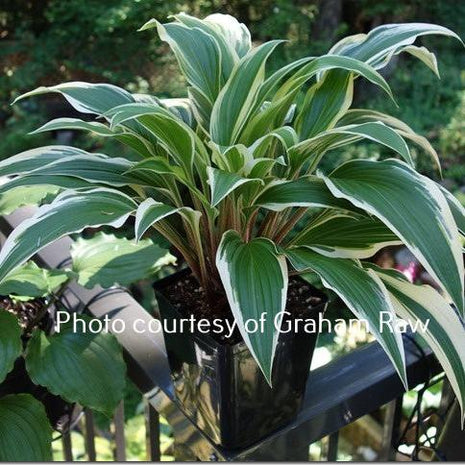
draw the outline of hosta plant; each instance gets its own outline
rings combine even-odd
[[[413,44],[418,37],[430,34],[458,37],[445,27],[420,23],[387,25],[341,40],[323,56],[307,56],[269,74],[265,65],[283,41],[275,40],[253,46],[248,29],[230,16],[215,14],[202,20],[182,13],[165,25],[151,19],[142,29],[155,28],[161,39],[169,45],[188,84],[186,99],[159,99],[150,95],[131,94],[113,85],[72,82],[35,89],[17,100],[50,92],[61,94],[78,111],[96,116],[96,121],[62,118],[45,123],[37,132],[63,129],[86,130],[104,137],[112,137],[134,150],[131,160],[112,154],[87,153],[74,147],[52,146],[24,152],[0,163],[0,175],[9,178],[0,188],[2,204],[10,211],[26,201],[48,200],[10,235],[0,254],[1,278],[42,248],[61,236],[101,225],[121,226],[134,214],[136,241],[153,227],[177,249],[213,304],[218,294],[225,294],[244,340],[269,380],[278,332],[272,318],[285,307],[288,275],[312,271],[321,278],[322,284],[339,295],[356,316],[369,320],[373,333],[390,358],[406,386],[404,351],[400,334],[379,330],[381,311],[413,322],[431,320],[424,337],[440,360],[462,405],[465,400],[464,300],[461,234],[465,233],[465,211],[455,199],[437,183],[417,172],[409,145],[416,145],[440,170],[438,156],[428,141],[400,120],[377,111],[352,108],[354,87],[359,79],[367,79],[393,100],[391,89],[379,71],[401,52],[411,54],[438,74],[436,58],[428,49]],[[395,271],[380,269],[363,261],[386,245],[405,244],[437,282],[443,292],[412,284]],[[356,159],[339,165],[330,173],[320,169],[320,161],[330,151],[363,140],[378,143],[392,156],[384,160]],[[267,312],[265,332],[246,333],[243,322]]]
[[[12,270],[0,283],[0,415],[0,461],[30,461],[51,460],[52,427],[57,419],[66,412],[65,403],[76,403],[110,415],[122,398],[125,384],[125,367],[121,348],[113,335],[83,329],[89,320],[85,315],[79,317],[83,322],[75,327],[63,316],[58,330],[54,331],[54,310],[68,312],[61,295],[71,279],[76,279],[80,284],[89,287],[99,284],[108,287],[116,282],[126,286],[134,281],[149,276],[162,265],[172,261],[172,256],[149,240],[143,240],[138,243],[106,234],[100,233],[89,239],[79,239],[72,245],[72,263],[63,269],[51,270],[42,269],[33,262],[28,262]],[[64,402],[57,402],[51,394],[59,396]]]

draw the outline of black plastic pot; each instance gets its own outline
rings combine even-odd
[[[243,342],[235,344],[221,344],[208,335],[188,332],[164,334],[173,383],[178,404],[189,418],[216,444],[230,449],[241,448],[248,446],[288,423],[296,416],[302,403],[312,357],[317,339],[317,333],[301,332],[280,333],[273,366],[272,381],[273,389],[268,385],[256,362]],[[164,291],[167,287],[188,275],[190,270],[184,270],[157,282],[155,288],[162,320],[174,320],[183,318],[164,296]],[[300,317],[317,321],[326,308],[327,297],[313,286],[311,295],[322,299],[319,305]]]

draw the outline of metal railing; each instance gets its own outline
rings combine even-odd
[[[312,371],[307,384],[304,405],[292,423],[243,450],[227,450],[213,444],[192,421],[183,414],[175,401],[163,336],[158,333],[137,334],[131,331],[133,320],[140,319],[147,323],[153,318],[126,291],[118,289],[104,290],[97,287],[89,291],[76,284],[70,284],[65,295],[72,308],[85,308],[96,317],[108,316],[110,320],[117,318],[126,320],[128,331],[115,335],[123,348],[130,378],[141,392],[146,406],[145,415],[147,460],[156,461],[160,459],[160,425],[159,414],[164,416],[172,428],[174,436],[174,456],[181,460],[308,460],[308,445],[329,436],[326,457],[331,460],[337,459],[338,441],[338,431],[349,423],[386,405],[382,437],[383,446],[379,458],[386,460],[394,457],[399,436],[400,411],[404,389],[393,366],[379,344],[371,343]],[[407,336],[404,340],[408,381],[411,388],[428,381],[441,370],[431,352],[421,350],[415,340]],[[40,252],[36,258],[42,265],[53,268],[63,263],[69,255],[71,239],[63,238]],[[120,404],[113,418],[114,458],[123,462],[126,458],[124,428],[124,408]],[[91,411],[85,411],[77,427],[84,433],[86,451],[86,459],[93,462],[96,458],[94,421]],[[31,209],[25,208],[0,220],[0,231],[7,236],[14,227],[31,214]],[[72,455],[71,435],[67,431],[62,437],[64,457],[68,460],[76,459]]]

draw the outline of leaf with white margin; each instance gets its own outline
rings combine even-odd
[[[0,462],[44,462],[52,460],[52,429],[46,414],[44,406],[41,402],[29,394],[12,394],[0,398],[0,417],[2,420],[0,423]]]
[[[121,104],[130,103],[135,101],[132,95],[123,89],[110,84],[105,84],[97,83],[97,84],[75,81],[77,82],[68,82],[53,86],[46,87],[42,86],[35,89],[20,96],[14,100],[13,104],[25,98],[48,93],[58,93],[64,96],[74,109],[82,113],[90,113],[102,115],[110,109]]]
[[[463,235],[465,235],[465,207],[461,203],[455,196],[442,186],[439,185],[441,191],[445,197],[451,210],[453,216],[458,228]]]
[[[294,181],[276,181],[269,183],[262,192],[256,199],[254,203],[258,206],[271,210],[280,211],[290,207],[325,207],[352,211],[357,210],[348,201],[335,197],[327,187],[323,180],[315,176],[306,176]]]
[[[211,205],[214,206],[218,205],[226,196],[242,185],[249,183],[263,183],[262,179],[252,178],[246,178],[216,168],[208,167],[207,170],[208,176],[208,180],[211,190]]]
[[[257,362],[267,381],[271,386],[273,361],[279,333],[274,323],[275,316],[285,309],[288,281],[287,265],[284,256],[278,253],[272,241],[264,238],[255,238],[245,244],[236,231],[230,230],[223,234],[216,257],[216,265],[227,296],[230,307],[242,336],[247,346]],[[258,321],[265,312],[267,317],[264,326],[264,331],[248,332],[245,326],[245,321],[252,319]]]
[[[13,369],[16,359],[21,355],[22,351],[21,328],[19,324],[18,319],[14,314],[0,308],[0,351],[1,355],[0,360],[0,383],[2,383],[9,372]]]
[[[419,135],[408,125],[399,119],[381,112],[369,109],[352,109],[347,111],[345,115],[339,120],[337,126],[344,126],[369,122],[381,122],[391,127],[397,131],[399,135],[406,139],[411,141],[423,149],[431,157],[439,172],[441,172],[441,167],[439,157],[437,152],[427,138]]]
[[[153,224],[175,213],[177,213],[182,209],[159,202],[151,198],[147,198],[138,206],[136,214],[135,225],[135,229],[136,241],[139,241],[143,235]]]
[[[383,348],[394,365],[405,387],[407,388],[407,380],[405,368],[405,359],[402,338],[400,332],[382,331],[381,321],[381,313],[390,314],[392,318],[395,318],[394,310],[387,291],[380,278],[371,270],[366,271],[355,261],[347,259],[332,258],[321,255],[305,247],[294,247],[286,250],[286,255],[295,269],[301,272],[312,270],[319,275],[325,287],[336,292],[348,307],[358,318],[362,318],[368,321],[370,330]]]
[[[427,285],[418,286],[411,283],[400,273],[394,270],[386,270],[373,265],[369,265],[383,281],[391,295],[395,311],[400,317],[414,325],[419,321],[423,326],[427,323],[427,330],[418,333],[429,345],[441,364],[459,401],[463,419],[465,402],[465,331],[464,324],[450,305],[436,290]]]
[[[282,41],[276,40],[264,43],[243,57],[240,62],[236,65],[230,77],[218,96],[213,106],[210,123],[210,129],[211,139],[216,143],[220,145],[231,145],[235,143],[250,114],[256,103],[261,84],[263,83],[265,75],[265,65],[268,58],[274,50]]]
[[[314,137],[305,140],[290,148],[288,154],[291,165],[296,168],[300,167],[305,161],[310,160],[310,165],[308,170],[313,170],[317,165],[321,158],[321,156],[329,150],[336,148],[365,139],[381,144],[397,153],[412,166],[414,164],[408,147],[405,141],[401,135],[393,129],[381,122],[368,122],[360,124],[341,127],[337,127],[321,133]]]
[[[66,191],[56,197],[52,203],[39,208],[32,217],[24,221],[17,227],[13,231],[7,239],[0,252],[0,280],[18,266],[22,264],[43,248],[58,239],[72,233],[77,233],[88,227],[98,227],[104,225],[118,227],[122,226],[127,219],[136,209],[136,204],[131,198],[124,194],[114,190],[103,188],[99,188],[85,192]]]
[[[28,173],[38,168],[41,168],[49,164],[62,159],[78,155],[89,154],[85,151],[74,147],[57,145],[55,146],[48,146],[40,147],[22,152],[18,154],[0,161],[0,176],[4,176],[24,174]],[[95,156],[100,156],[102,155],[95,154]]]
[[[384,161],[356,160],[347,162],[337,168],[328,176],[321,175],[333,195],[347,200],[381,220],[400,238],[444,290],[448,292],[460,311],[464,312],[464,270],[459,232],[447,202],[441,191],[432,181],[418,173],[402,161],[389,159]]]
[[[383,223],[377,219],[372,217],[361,217],[336,216],[330,217],[299,234],[293,244],[301,246],[307,246],[323,255],[331,257],[364,259],[372,256],[383,247],[403,244],[401,240]]]

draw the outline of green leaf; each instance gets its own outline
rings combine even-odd
[[[161,24],[156,22],[157,29],[160,39],[168,43],[175,55],[181,70],[189,83],[195,87],[213,103],[220,89],[221,83],[221,52],[217,41],[209,34],[198,28],[189,28],[182,24],[176,23]],[[144,29],[152,23],[149,22],[140,29]]]
[[[92,153],[93,154],[83,154],[65,158],[48,164],[42,168],[38,168],[29,173],[34,176],[44,176],[44,184],[50,184],[47,180],[47,176],[60,176],[75,177],[91,183],[95,183],[106,184],[112,186],[122,186],[130,184],[135,184],[136,180],[130,176],[125,174],[134,164],[124,158],[109,157],[105,155]]]
[[[133,96],[125,90],[110,84],[94,84],[82,82],[67,82],[55,86],[45,87],[40,87],[24,94],[15,99],[14,103],[25,98],[48,93],[58,93],[64,96],[74,109],[82,113],[91,113],[101,115],[113,107],[127,103],[135,102]]]
[[[193,164],[195,149],[195,133],[182,120],[178,119],[168,111],[160,107],[153,105],[141,103],[124,105],[113,109],[106,115],[112,117],[111,122],[112,128],[132,119],[136,119],[143,127],[156,137],[159,142],[171,155],[180,165],[185,167],[189,173]]]
[[[35,134],[43,132],[61,130],[82,130],[89,131],[101,136],[114,136],[115,134],[108,126],[102,123],[96,122],[92,122],[84,121],[80,119],[76,118],[70,118],[64,117],[54,119],[44,124],[44,125],[33,131],[29,134]]]
[[[288,279],[286,262],[284,257],[278,254],[274,245],[270,240],[262,238],[256,238],[245,244],[237,232],[230,230],[223,235],[216,258],[216,264],[232,311],[244,341],[254,357],[268,382],[271,386],[273,360],[278,338],[278,330],[275,326],[274,321],[276,315],[285,309]],[[254,319],[258,322],[263,314],[267,315],[263,332],[247,332],[245,322],[249,319]]]
[[[323,221],[318,222],[307,229],[300,234],[293,243],[296,245],[307,246],[323,255],[333,257],[362,259],[371,257],[382,248],[387,246],[398,245],[402,243],[396,235],[380,221],[371,217],[354,217],[338,215],[340,216],[326,217]]]
[[[0,161],[0,176],[17,175],[27,173],[35,169],[43,167],[58,160],[61,160],[66,157],[88,154],[86,151],[73,147],[55,145],[57,146],[47,146],[29,150]]]
[[[315,176],[307,176],[294,181],[275,181],[270,183],[255,200],[255,204],[269,210],[280,211],[290,207],[326,207],[352,211],[356,209],[348,201],[335,197],[321,179]]]
[[[271,41],[261,45],[243,57],[234,69],[229,79],[221,91],[214,104],[211,117],[210,128],[211,139],[219,145],[231,145],[235,143],[250,114],[256,103],[261,84],[263,83],[265,75],[265,64],[267,59],[276,47],[281,41]]]
[[[439,172],[441,172],[441,168],[438,154],[429,141],[424,137],[416,133],[412,128],[402,121],[394,117],[374,110],[360,109],[352,109],[347,111],[345,115],[338,121],[338,126],[345,126],[355,124],[360,124],[370,122],[381,122],[394,129],[403,138],[411,141],[420,147],[430,155]]]
[[[216,13],[210,15],[205,18],[205,23],[210,23],[218,28],[224,37],[227,44],[234,49],[240,59],[247,54],[252,47],[252,43],[250,33],[246,26],[238,21],[237,19],[230,15]]]
[[[175,207],[158,202],[151,198],[148,198],[141,203],[137,208],[135,225],[136,239],[138,242],[142,236],[152,225],[166,217],[171,215],[180,211],[180,209]]]
[[[301,109],[296,118],[295,127],[301,139],[312,137],[322,132],[333,128],[341,117],[349,108],[352,103],[353,98],[354,80],[352,73],[342,70],[335,69],[325,73],[322,79],[311,87],[307,92]]]
[[[355,73],[365,78],[374,84],[380,87],[393,99],[392,92],[388,84],[385,80],[375,69],[363,62],[350,57],[339,56],[335,55],[324,55],[314,59],[300,68],[294,75],[289,78],[277,92],[275,98],[281,98],[291,91],[299,88],[315,75],[334,69],[344,70]]]
[[[16,359],[21,355],[22,351],[21,329],[17,317],[11,313],[5,310],[0,308],[0,325],[1,329],[0,336],[0,351],[1,355],[0,360],[0,383],[2,383],[9,372],[13,369]],[[0,445],[0,456],[2,449]]]
[[[417,333],[420,337],[424,338],[435,354],[442,366],[449,380],[461,407],[462,417],[464,416],[465,394],[465,353],[464,349],[465,331],[463,323],[449,304],[435,289],[426,285],[419,286],[409,283],[402,274],[393,270],[386,270],[370,265],[382,280],[390,293],[396,313],[402,318],[409,322],[412,326],[420,323],[424,326],[427,322],[427,329]]]
[[[440,78],[440,74],[439,72],[437,60],[435,54],[431,52],[425,47],[419,47],[411,45],[403,48],[400,52],[405,52],[417,58],[421,61],[436,74],[437,77]]]
[[[66,191],[59,195],[51,204],[40,207],[32,217],[22,222],[9,236],[0,252],[0,281],[4,278],[9,272],[26,261],[45,246],[68,234],[79,232],[88,227],[95,227],[106,225],[117,227],[121,226],[132,212],[136,209],[136,205],[132,199],[124,194],[108,189],[100,188],[83,193]]]
[[[459,230],[465,236],[465,208],[457,198],[453,194],[448,191],[442,186],[438,185],[442,193],[446,199],[452,214]]]
[[[61,397],[70,402],[76,402],[85,407],[101,411],[110,416],[122,398],[124,393],[126,369],[122,354],[122,350],[115,337],[108,333],[94,334],[88,325],[90,319],[80,316],[83,323],[74,328],[71,322],[60,327],[60,332],[47,336],[42,330],[35,330],[27,345],[26,360],[26,368],[31,378],[34,383],[45,387],[52,393]]]
[[[78,283],[84,287],[91,288],[97,285],[107,288],[117,284],[121,286],[128,286],[139,280],[151,278],[163,266],[175,263],[175,258],[167,250],[160,247],[149,240],[143,240],[136,243],[125,238],[119,238],[102,232],[89,239],[79,238],[71,247],[72,269],[78,276]]]
[[[377,217],[389,227],[405,244],[444,290],[448,292],[457,306],[462,312],[464,308],[464,291],[463,287],[464,275],[462,252],[458,230],[447,202],[439,189],[434,182],[416,172],[403,162],[396,160],[389,160],[378,162],[366,160],[355,160],[346,163],[337,168],[328,176],[322,176],[328,187],[334,195],[348,200],[358,207]]]
[[[11,271],[0,283],[0,295],[8,295],[19,296],[23,300],[27,298],[33,298],[46,297],[56,290],[64,283],[68,280],[68,276],[66,272],[62,270],[49,270],[38,267],[34,262],[29,262]]]
[[[370,329],[393,363],[405,387],[407,388],[407,379],[405,369],[405,361],[402,338],[399,332],[382,331],[382,313],[395,317],[394,310],[387,291],[379,277],[371,270],[366,271],[355,261],[346,259],[325,257],[305,247],[287,249],[286,253],[288,258],[296,270],[303,272],[307,270],[312,270],[318,274],[322,280],[324,286],[336,292],[352,312],[359,318],[367,319]]]
[[[413,44],[417,37],[428,35],[443,35],[456,38],[457,40],[461,41],[460,37],[450,30],[444,27],[436,25],[424,23],[401,23],[399,24],[388,24],[377,27],[367,34],[359,34],[345,38],[333,46],[329,53],[340,55],[349,56],[365,62],[377,69],[379,69],[387,65],[394,54],[399,54],[404,48]]]
[[[0,423],[0,461],[11,462],[31,462],[52,461],[52,451],[51,447],[52,437],[52,429],[48,420],[43,404],[28,394],[14,394],[0,398],[0,417],[2,421]]]
[[[305,140],[290,148],[288,154],[291,166],[298,169],[305,161],[309,160],[309,171],[314,170],[324,153],[334,148],[340,147],[364,139],[370,140],[385,146],[393,150],[400,155],[411,165],[413,164],[409,149],[404,139],[395,130],[381,122],[369,122],[361,124],[339,127],[326,131],[312,138]]]
[[[15,181],[20,180],[26,182],[28,185],[7,189],[10,182],[0,185],[1,192],[0,195],[0,215],[6,215],[12,213],[19,207],[27,205],[37,205],[46,197],[50,194],[57,194],[60,190],[54,185],[46,185],[40,184],[42,180],[37,180],[37,178],[28,179],[24,178],[17,178],[12,181],[18,183]]]
[[[211,205],[214,206],[218,205],[224,198],[240,186],[249,183],[264,182],[259,179],[253,178],[246,178],[216,168],[208,167],[207,170],[209,182],[211,190]]]

